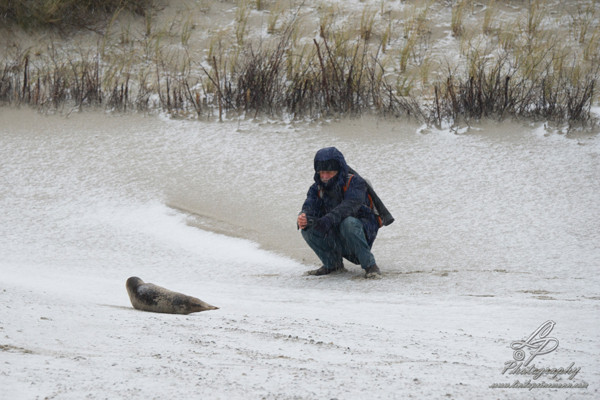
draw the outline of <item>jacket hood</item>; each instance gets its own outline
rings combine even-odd
[[[317,184],[322,184],[317,169],[317,164],[331,160],[337,161],[340,167],[336,181],[342,182],[342,186],[346,181],[348,174],[348,166],[343,155],[337,148],[333,147],[328,147],[319,150],[316,154],[314,160],[314,166],[315,172],[314,179]]]

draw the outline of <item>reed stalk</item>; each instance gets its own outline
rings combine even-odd
[[[366,6],[354,19],[361,24],[346,26],[339,7],[321,7],[311,40],[299,39],[300,26],[306,22],[297,17],[302,6],[292,10],[286,9],[281,1],[272,4],[266,26],[267,37],[254,42],[249,37],[250,0],[239,0],[236,15],[230,27],[214,29],[208,39],[205,52],[191,50],[197,30],[190,16],[181,16],[158,27],[155,10],[151,8],[137,10],[143,22],[141,32],[122,25],[122,17],[134,3],[109,9],[96,47],[65,46],[52,42],[45,48],[35,50],[16,47],[5,51],[0,63],[0,101],[4,104],[28,104],[41,109],[83,108],[100,106],[119,111],[160,109],[177,116],[212,118],[216,111],[219,122],[235,114],[306,117],[314,118],[372,113],[388,116],[409,116],[429,124],[440,125],[445,121],[456,124],[484,118],[528,118],[572,125],[592,123],[591,107],[597,99],[597,81],[600,76],[600,28],[593,26],[596,16],[593,8],[586,8],[571,19],[577,27],[569,28],[572,41],[556,40],[548,28],[555,17],[544,10],[545,3],[540,0],[529,1],[526,15],[499,24],[495,21],[498,4],[490,0],[480,22],[469,25],[463,23],[471,1],[460,0],[453,7],[451,28],[460,45],[457,59],[441,69],[443,62],[432,52],[431,27],[433,23],[428,7],[408,9],[398,21],[390,17],[381,31],[377,31],[378,21],[383,20],[383,13]],[[266,13],[267,2],[256,2],[256,8]],[[6,10],[7,0],[0,0],[0,10]]]

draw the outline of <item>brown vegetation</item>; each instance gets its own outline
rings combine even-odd
[[[55,27],[64,28],[73,28],[77,29],[88,26],[111,15],[120,10],[126,10],[143,15],[153,7],[153,0],[22,0],[18,1],[8,0],[0,0],[0,18],[6,22],[13,23],[25,28]]]
[[[121,111],[161,109],[175,115],[195,114],[198,118],[240,113],[318,117],[326,115],[359,115],[363,113],[413,117],[430,124],[454,123],[484,118],[526,117],[570,124],[590,124],[590,108],[596,97],[597,80],[600,75],[599,30],[592,30],[597,16],[594,8],[583,9],[573,20],[572,34],[579,47],[568,46],[559,42],[541,22],[548,18],[534,2],[530,2],[527,16],[498,28],[494,20],[494,1],[490,1],[477,29],[465,22],[470,2],[465,0],[456,3],[452,11],[451,32],[461,43],[460,60],[437,69],[433,80],[432,66],[443,64],[431,55],[427,9],[416,8],[402,16],[402,29],[396,32],[389,14],[365,8],[357,20],[356,29],[335,29],[336,9],[324,10],[320,19],[318,36],[309,43],[298,44],[298,18],[291,9],[285,24],[284,7],[277,1],[268,20],[269,41],[256,42],[248,38],[249,1],[240,1],[234,33],[224,39],[217,32],[205,58],[192,57],[189,47],[192,26],[186,23],[177,25],[177,31],[158,31],[151,24],[151,0],[94,2],[57,1],[25,2],[7,11],[7,4],[17,4],[0,0],[0,8],[7,19],[19,23],[44,4],[70,5],[70,13],[89,16],[89,12],[118,13],[124,8],[146,15],[147,28],[143,37],[129,38],[122,31],[117,44],[110,33],[110,20],[100,42],[93,48],[68,49],[52,43],[45,52],[33,54],[29,49],[12,48],[0,62],[0,102],[7,104],[28,104],[43,108],[69,106],[102,106]],[[51,19],[45,21],[25,25],[47,25]],[[29,5],[29,15],[23,11]]]

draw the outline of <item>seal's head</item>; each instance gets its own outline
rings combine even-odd
[[[126,282],[126,287],[128,291],[133,290],[135,291],[139,286],[144,284],[144,281],[138,277],[130,277]]]

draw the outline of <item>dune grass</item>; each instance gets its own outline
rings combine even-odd
[[[44,28],[53,27],[79,29],[88,27],[96,22],[101,21],[118,10],[126,10],[141,15],[146,14],[153,6],[155,0],[22,0],[18,1],[8,0],[0,0],[0,19],[7,23],[13,23],[24,28]]]
[[[96,46],[77,48],[53,42],[41,53],[13,46],[0,61],[0,101],[6,104],[28,104],[41,108],[101,106],[120,111],[160,109],[175,115],[222,119],[226,116],[243,114],[318,118],[322,116],[374,114],[411,117],[432,125],[453,124],[484,118],[530,118],[577,126],[594,124],[589,109],[597,98],[596,86],[600,72],[600,33],[596,8],[592,5],[580,7],[578,12],[558,16],[545,11],[541,0],[529,2],[524,15],[498,21],[498,2],[489,0],[485,9],[475,14],[472,1],[458,0],[449,11],[448,26],[458,46],[457,56],[453,61],[435,54],[431,38],[434,17],[430,13],[433,0],[421,7],[415,6],[395,15],[381,4],[381,8],[365,6],[361,12],[349,17],[354,23],[344,23],[346,17],[336,6],[322,8],[310,40],[302,36],[303,21],[298,8],[284,8],[282,1],[262,2],[239,0],[232,27],[213,31],[205,53],[191,52],[190,43],[195,33],[193,22],[188,17],[161,29],[153,23],[150,1],[46,1],[17,3],[0,0],[0,8],[5,18],[27,27],[52,25],[52,7],[72,7],[63,15],[85,15],[86,24],[95,12],[104,15],[106,28]],[[139,15],[144,21],[143,35],[122,27],[118,33],[109,22],[126,9]],[[249,32],[249,19],[258,12],[269,13],[265,19],[267,38],[256,39]],[[558,23],[571,40],[553,34]],[[44,18],[33,16],[43,9]]]

